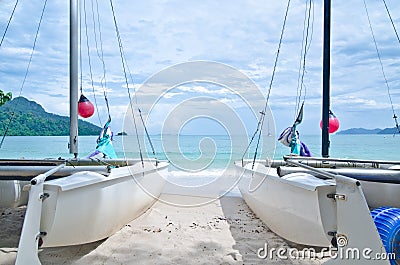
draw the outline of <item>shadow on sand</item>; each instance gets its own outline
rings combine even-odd
[[[299,245],[286,241],[274,233],[258,218],[255,215],[247,205],[243,199],[239,197],[222,197],[220,201],[223,213],[229,225],[230,232],[236,243],[233,248],[239,251],[242,256],[243,262],[245,264],[321,264],[322,260],[318,258],[291,259],[291,258],[284,259],[280,258],[276,255],[276,251],[272,252],[271,255],[261,259],[258,254],[260,248],[264,248],[259,254],[265,254],[265,248],[267,245],[267,250],[276,249],[286,249],[293,248],[300,250],[307,248],[307,246]]]
[[[19,241],[25,215],[26,207],[20,207],[16,208],[0,208],[0,229],[1,233],[0,240],[0,253],[2,256],[0,264],[4,265],[9,264],[14,264],[17,254]],[[39,249],[39,258],[43,264],[71,264],[90,253],[91,252],[104,242],[104,240],[82,245]]]

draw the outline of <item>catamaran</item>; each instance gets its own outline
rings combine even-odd
[[[70,0],[70,153],[74,155],[72,159],[20,160],[0,160],[0,177],[1,207],[16,207],[27,204],[26,212],[18,249],[16,264],[41,264],[38,255],[38,247],[51,247],[83,244],[107,238],[148,209],[158,198],[164,186],[169,163],[152,158],[130,159],[126,158],[122,159],[115,158],[111,144],[111,137],[109,127],[110,117],[99,137],[96,154],[88,158],[78,158],[78,47],[79,33],[78,0]],[[95,155],[102,153],[101,159]]]
[[[397,264],[400,254],[398,247],[400,240],[400,209],[393,207],[400,207],[400,182],[399,161],[391,161],[329,158],[329,130],[330,40],[331,0],[324,0],[323,106],[322,125],[322,157],[304,157],[295,155],[285,156],[283,160],[256,159],[235,161],[236,171],[241,177],[239,188],[244,199],[249,206],[263,221],[271,230],[288,241],[304,245],[324,247],[334,247],[341,253],[345,253],[354,249],[362,250],[368,248],[373,253],[395,253],[396,258],[369,261],[364,257],[346,260],[338,259],[328,260],[328,264],[365,264],[369,262],[376,264]],[[302,106],[293,126],[288,130],[291,137],[289,143],[299,144],[296,138],[296,127],[302,120]],[[370,209],[374,209],[371,214]]]

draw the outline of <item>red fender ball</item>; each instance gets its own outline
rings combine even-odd
[[[328,127],[328,131],[329,133],[333,133],[337,131],[338,130],[340,125],[339,122],[338,118],[330,111],[329,115],[329,119],[328,123],[329,123]],[[322,130],[322,119],[320,122],[320,127]]]
[[[83,95],[81,95],[79,100],[78,103],[78,113],[81,117],[86,118],[87,118],[91,117],[94,113],[94,105]]]

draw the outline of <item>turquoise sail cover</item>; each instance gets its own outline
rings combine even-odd
[[[97,142],[96,151],[89,156],[91,158],[100,154],[103,154],[104,158],[108,158],[112,159],[117,158],[117,156],[113,146],[112,143],[113,134],[110,127],[111,119],[110,117],[107,122],[104,126],[97,140]]]

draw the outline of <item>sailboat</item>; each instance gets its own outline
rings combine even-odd
[[[374,253],[395,253],[398,260],[400,254],[398,250],[400,223],[400,210],[393,207],[400,207],[400,173],[398,169],[399,161],[348,159],[329,158],[329,108],[330,38],[331,0],[324,0],[324,45],[323,68],[323,96],[322,157],[285,156],[283,160],[256,159],[250,160],[243,159],[235,162],[236,172],[241,178],[238,186],[243,198],[256,215],[276,234],[291,242],[304,245],[323,247],[335,247],[341,253],[356,249],[361,250],[367,248]],[[362,257],[358,259],[346,260],[337,259],[328,261],[329,264],[365,264],[369,262],[367,258]],[[390,264],[388,260],[373,260],[372,264]],[[301,120],[302,116],[300,111],[293,128]],[[397,260],[391,258],[392,265]],[[371,214],[370,209],[374,209]]]
[[[155,159],[116,159],[78,158],[78,30],[78,0],[70,0],[70,153],[75,154],[72,159],[21,160],[0,160],[0,179],[12,184],[14,189],[8,191],[1,189],[3,202],[15,207],[27,202],[27,207],[18,249],[16,264],[41,264],[38,255],[38,247],[53,247],[83,244],[100,240],[110,236],[119,230],[126,224],[140,215],[150,207],[158,198],[164,186],[169,163]],[[23,194],[22,190],[29,191],[29,199]],[[106,137],[107,130],[101,133]]]

